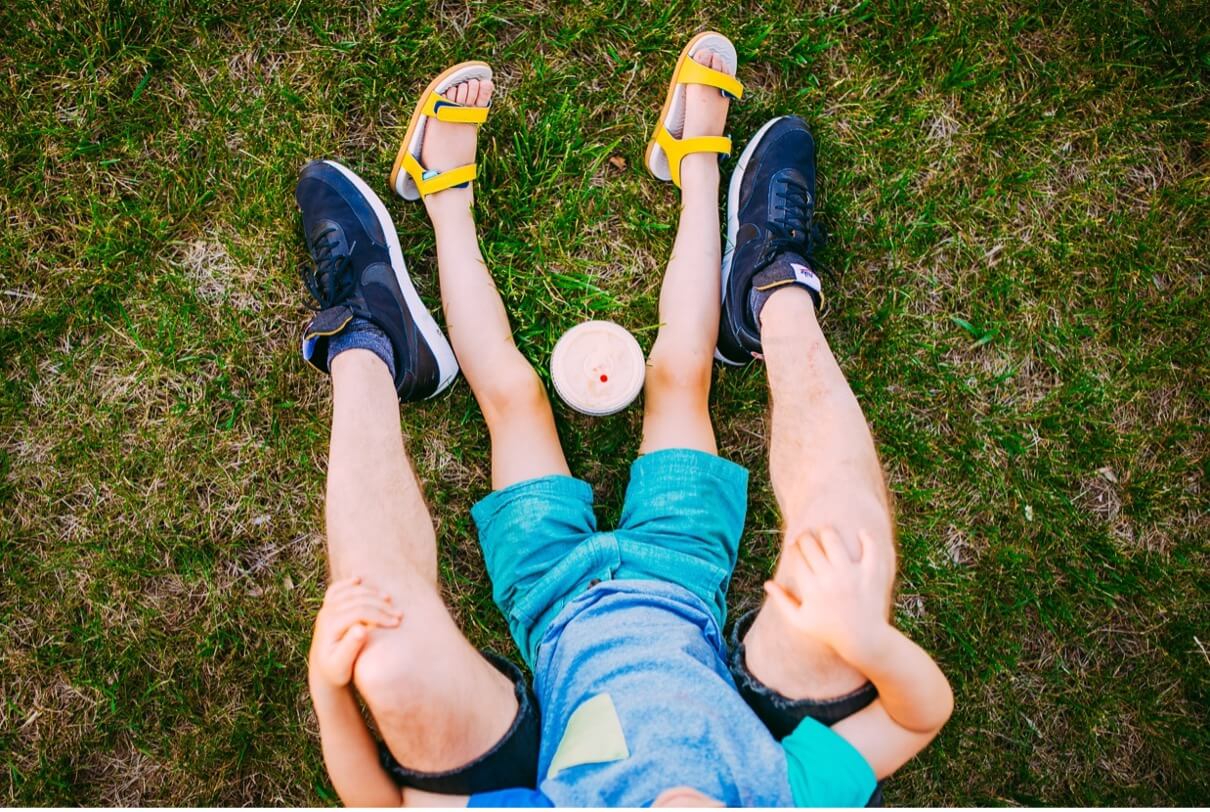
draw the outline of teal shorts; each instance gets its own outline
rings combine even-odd
[[[723,628],[726,613],[725,596],[736,561],[746,514],[748,471],[739,465],[707,453],[685,449],[669,449],[646,454],[634,461],[618,528],[608,532],[598,532],[591,486],[570,476],[549,476],[520,482],[488,495],[472,508],[496,602],[506,619],[523,658],[531,668],[544,630],[567,603],[595,583],[607,580],[657,580],[681,585],[702,599]]]

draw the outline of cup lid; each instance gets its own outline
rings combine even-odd
[[[646,370],[645,358],[637,341],[628,331],[613,322],[594,320],[577,325],[566,332],[557,343],[551,357],[551,376],[557,393],[567,404],[581,413],[598,416],[616,413],[631,404],[642,389]]]

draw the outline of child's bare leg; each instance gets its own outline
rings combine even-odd
[[[770,297],[761,314],[761,338],[772,395],[771,479],[789,539],[808,528],[833,527],[857,554],[856,532],[863,530],[877,543],[893,545],[892,517],[883,475],[865,418],[821,332],[810,295],[801,287],[788,287]],[[747,667],[763,683],[789,698],[828,699],[856,689],[865,682],[865,677],[835,655],[828,647],[797,638],[778,627],[780,615],[765,608],[756,618],[745,639]]]
[[[333,580],[361,575],[363,582],[389,596],[405,615],[397,628],[374,628],[355,665],[354,683],[375,718],[383,738],[397,760],[410,769],[428,772],[460,768],[486,751],[506,733],[518,710],[513,685],[467,642],[448,613],[438,593],[435,536],[428,510],[404,449],[396,391],[386,365],[372,352],[354,349],[338,354],[331,363],[334,398],[326,505],[328,547]]]
[[[660,331],[649,355],[641,454],[669,448],[689,448],[715,454],[717,449],[708,407],[714,348],[718,336],[721,260],[718,192],[719,170],[717,156],[711,152],[686,155],[681,165],[682,203],[678,231],[662,285],[659,305]],[[714,88],[700,85],[686,86],[686,117],[684,137],[723,134],[729,101]],[[727,72],[725,62],[711,51],[701,51],[693,58],[712,69]]]
[[[471,207],[473,190],[453,188],[424,199],[435,230],[442,300],[449,335],[463,373],[485,416],[492,442],[492,488],[499,489],[523,480],[554,474],[569,474],[544,386],[524,356],[516,349],[502,302],[480,251]],[[477,133],[472,125],[428,121],[422,155],[422,165],[440,171],[462,165],[474,160]],[[456,87],[453,98],[462,104],[487,106],[492,90],[492,82],[473,80]]]

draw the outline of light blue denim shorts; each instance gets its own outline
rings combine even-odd
[[[726,617],[725,596],[735,564],[746,515],[748,470],[709,453],[685,449],[668,449],[647,454],[634,461],[618,528],[598,532],[591,486],[570,476],[549,476],[520,482],[491,493],[472,508],[495,599],[527,664],[532,668],[538,644],[547,626],[567,603],[596,582],[613,579],[665,581],[680,585],[700,597],[711,609],[721,629]]]

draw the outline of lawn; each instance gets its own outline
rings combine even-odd
[[[521,351],[544,369],[557,336],[586,317],[615,319],[650,347],[677,196],[642,170],[642,153],[678,49],[694,31],[713,26],[735,40],[748,93],[730,119],[739,146],[772,114],[799,113],[817,133],[832,307],[824,326],[871,423],[897,504],[903,558],[896,619],[937,657],[955,687],[957,712],[937,742],[887,784],[891,804],[1203,804],[1210,795],[1207,455],[1210,43],[1201,3],[687,2],[227,2],[6,0],[0,12],[0,726],[0,801],[9,804],[323,804],[332,802],[305,684],[305,650],[326,579],[322,511],[330,387],[301,361],[296,347],[308,306],[296,272],[307,261],[291,191],[297,169],[311,157],[336,157],[356,169],[387,199],[421,295],[437,304],[433,239],[421,210],[387,193],[386,177],[418,89],[447,63],[478,56],[493,62],[500,91],[483,135],[478,207],[486,256],[509,309]],[[404,409],[403,426],[436,518],[447,597],[474,643],[514,651],[490,595],[468,508],[489,489],[486,430],[465,382],[437,401]],[[766,384],[760,367],[717,372],[714,399],[722,452],[752,469],[751,509],[731,598],[733,614],[755,603],[778,546],[778,517],[766,473]],[[639,431],[639,409],[597,420],[558,407],[556,414],[574,472],[594,483],[605,521],[616,518]]]

